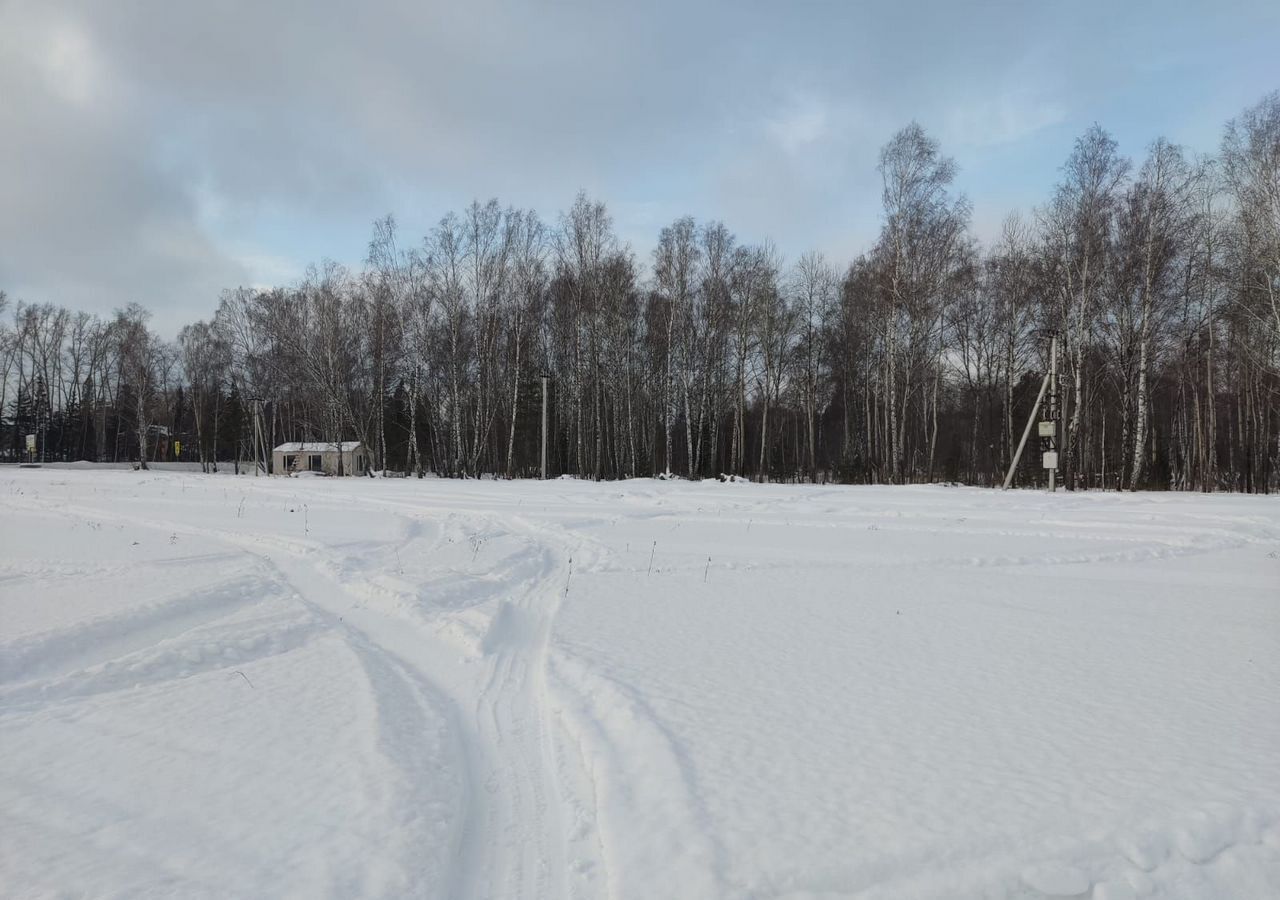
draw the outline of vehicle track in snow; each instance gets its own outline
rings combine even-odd
[[[429,894],[461,898],[598,896],[605,892],[604,853],[596,834],[576,834],[572,861],[567,853],[570,840],[562,814],[570,785],[561,785],[561,776],[578,783],[589,781],[587,774],[565,770],[584,761],[575,754],[558,752],[547,690],[548,652],[555,617],[571,578],[571,538],[543,526],[535,527],[516,516],[486,512],[464,517],[464,526],[523,544],[523,550],[482,582],[485,593],[472,598],[471,607],[492,607],[487,624],[469,622],[470,640],[462,643],[444,631],[414,624],[379,602],[388,592],[355,577],[329,554],[342,551],[315,541],[131,515],[116,504],[106,508],[82,503],[59,506],[60,515],[112,521],[227,545],[262,562],[323,622],[340,633],[359,659],[375,691],[390,691],[383,720],[404,712],[406,693],[444,712],[451,725],[465,782],[461,828],[455,836],[449,885],[426,886]],[[387,556],[440,550],[446,518],[458,520],[458,511],[433,511],[396,501],[342,498],[405,518],[405,541],[377,549]],[[443,525],[427,548],[412,547],[422,537],[424,520]],[[402,768],[413,767],[402,736],[392,747]],[[268,489],[266,493],[296,497],[298,492]],[[387,569],[392,561],[383,557],[376,568]]]
[[[463,533],[484,534],[487,544],[474,545],[473,561],[483,546],[512,541],[517,547],[495,562],[482,562],[486,590],[461,611],[466,615],[482,605],[488,616],[461,621],[447,614],[431,628],[417,631],[431,649],[398,650],[391,635],[384,636],[388,650],[401,653],[452,699],[469,766],[469,809],[459,849],[458,878],[450,897],[548,897],[599,896],[605,892],[604,853],[597,834],[583,831],[594,832],[594,809],[583,811],[584,760],[559,750],[556,736],[557,722],[549,701],[547,684],[550,643],[556,615],[569,588],[575,563],[580,569],[596,552],[586,541],[544,524],[534,525],[515,514],[486,511],[461,516],[457,510],[442,510],[454,543],[463,543]],[[412,525],[424,512],[419,505],[380,498],[362,498],[368,505],[409,518],[408,535],[421,531]],[[380,588],[355,592],[361,599],[351,613],[361,618],[378,614],[379,600],[395,599],[386,579]],[[426,553],[443,549],[439,536]],[[410,547],[396,548],[397,559]]]

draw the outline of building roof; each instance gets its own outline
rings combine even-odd
[[[323,452],[332,452],[337,450],[338,444],[334,442],[286,442],[274,448],[274,452],[294,453],[310,452],[314,453]],[[360,441],[345,441],[340,444],[342,452],[351,452],[363,447]]]

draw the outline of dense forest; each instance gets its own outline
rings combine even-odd
[[[402,235],[391,216],[374,223],[365,261],[358,271],[325,261],[289,287],[224,291],[210,320],[184,326],[174,343],[160,339],[136,304],[107,319],[0,295],[0,459],[25,458],[25,435],[34,433],[42,460],[192,460],[210,469],[253,458],[255,417],[269,446],[288,440],[363,440],[377,470],[456,476],[529,476],[538,472],[543,375],[550,385],[550,470],[591,478],[740,475],[771,480],[1000,483],[1047,366],[1048,334],[1059,338],[1061,480],[1066,487],[1270,491],[1280,487],[1280,104],[1277,91],[1226,125],[1218,154],[1201,158],[1161,139],[1133,162],[1095,125],[1076,141],[1044,206],[1008,217],[998,240],[982,248],[972,236],[970,203],[954,189],[955,165],[917,124],[901,129],[881,150],[882,226],[874,247],[841,267],[813,252],[786,262],[770,244],[745,245],[721,222],[681,218],[660,231],[651,259],[641,260],[616,238],[606,205],[581,194],[554,224],[491,200],[447,215],[424,237]],[[1029,453],[1018,472],[1022,484],[1042,483],[1038,453]]]

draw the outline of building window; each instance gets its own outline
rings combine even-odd
[[[284,471],[288,472],[295,471],[297,464],[297,459],[296,455],[285,455],[283,461],[283,467]]]
[[[365,468],[365,463],[363,455],[358,455],[356,459],[358,472],[364,473]]]
[[[308,467],[310,471],[323,471],[322,462],[322,456],[318,454],[308,456],[309,458]]]

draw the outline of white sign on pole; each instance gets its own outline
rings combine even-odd
[[[26,435],[26,448],[28,453],[36,453],[36,434],[32,433]]]
[[[1043,458],[1042,467],[1045,469],[1056,470],[1058,467],[1058,453],[1055,451],[1048,451],[1043,453]]]
[[[1055,426],[1057,424],[1053,421],[1042,421],[1038,423],[1038,436],[1042,438],[1051,438],[1055,436]]]

